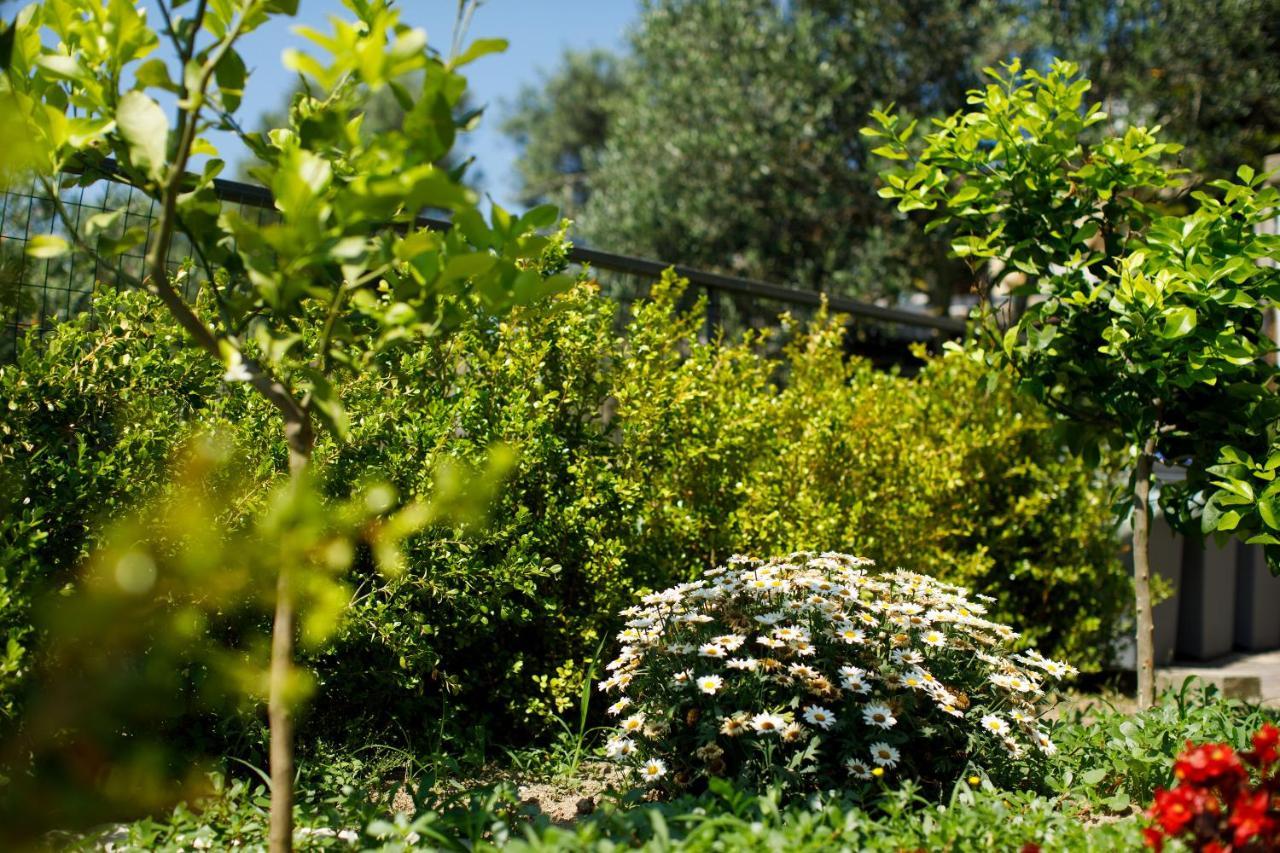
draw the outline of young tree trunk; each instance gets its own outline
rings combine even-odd
[[[1139,709],[1151,708],[1155,699],[1154,653],[1154,627],[1152,609],[1149,554],[1150,524],[1150,483],[1154,460],[1154,434],[1144,445],[1135,470],[1132,523],[1135,596],[1137,629],[1136,646],[1137,688],[1137,702]]]
[[[292,670],[295,620],[289,566],[282,566],[277,579],[277,596],[275,604],[269,676],[268,714],[270,737],[270,765],[271,797],[269,831],[270,853],[289,853],[292,849],[292,819],[294,767],[293,719],[288,687]],[[314,438],[309,419],[304,414],[300,417],[286,417],[286,437],[289,444],[291,476],[296,480],[304,475],[309,467]]]

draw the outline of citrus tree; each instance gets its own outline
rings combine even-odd
[[[1074,449],[1094,456],[1104,444],[1127,449],[1133,461],[1127,510],[1133,525],[1139,702],[1148,707],[1154,698],[1154,660],[1148,544],[1153,470],[1157,460],[1188,469],[1188,485],[1169,492],[1166,503],[1182,502],[1174,521],[1210,532],[1247,528],[1254,496],[1245,460],[1228,448],[1236,442],[1265,449],[1280,412],[1267,356],[1276,349],[1264,328],[1265,311],[1280,295],[1280,273],[1263,262],[1280,256],[1276,238],[1257,234],[1257,225],[1275,215],[1278,194],[1246,165],[1233,181],[1217,181],[1193,195],[1191,212],[1171,215],[1180,193],[1179,173],[1162,162],[1179,147],[1160,140],[1157,128],[1121,127],[1085,98],[1091,86],[1070,62],[1056,61],[1045,74],[1010,63],[969,96],[970,109],[940,120],[922,140],[913,139],[915,127],[892,110],[876,112],[864,134],[881,142],[875,153],[898,164],[884,171],[881,196],[897,200],[899,211],[930,211],[930,229],[946,229],[954,255],[968,260],[981,301],[974,325],[992,364],[1012,367],[1020,386],[1071,425],[1065,433]],[[1245,538],[1267,545],[1274,566],[1278,541],[1262,521]],[[1007,292],[1010,307],[1025,299],[1025,312],[1003,313],[991,296]],[[1270,482],[1280,457],[1257,466]]]
[[[482,39],[445,57],[429,49],[424,31],[404,25],[390,0],[346,0],[350,20],[333,19],[329,33],[298,27],[312,51],[285,50],[284,63],[315,86],[293,98],[284,125],[259,134],[244,133],[236,116],[249,78],[239,47],[246,36],[275,16],[295,15],[299,0],[160,0],[154,6],[125,0],[46,0],[23,9],[5,33],[0,111],[28,144],[0,170],[6,181],[34,180],[55,204],[65,234],[35,237],[27,250],[39,259],[80,252],[110,269],[123,252],[145,246],[145,265],[138,276],[123,272],[123,283],[149,292],[171,313],[193,344],[224,365],[227,382],[246,383],[273,406],[288,445],[291,476],[306,477],[318,428],[344,438],[349,426],[333,380],[338,373],[378,370],[382,353],[401,343],[440,334],[473,310],[497,313],[570,283],[541,261],[551,242],[536,231],[555,222],[555,209],[543,206],[517,218],[495,206],[487,221],[458,173],[439,166],[460,131],[477,118],[459,109],[467,85],[460,68],[506,43]],[[277,564],[269,686],[272,791],[271,844],[277,851],[291,845],[292,715],[289,698],[299,579],[284,559]],[[262,163],[254,175],[273,193],[276,211],[267,224],[253,223],[220,202],[213,182],[224,166],[210,131],[236,133]],[[92,183],[110,173],[154,199],[157,216],[152,228],[123,227],[117,210],[75,221],[59,200],[59,182]],[[363,99],[388,89],[406,114],[401,127],[378,134],[361,133]],[[444,233],[420,227],[417,216],[427,207],[452,213],[454,228]],[[170,256],[180,234],[191,257],[172,264]]]

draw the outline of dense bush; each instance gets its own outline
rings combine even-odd
[[[1090,670],[1102,664],[1126,595],[1106,505],[1106,483],[1059,451],[1041,414],[999,382],[988,391],[984,369],[961,351],[929,360],[913,379],[879,372],[843,354],[841,325],[821,315],[808,330],[785,324],[783,361],[762,356],[761,340],[697,343],[701,314],[677,310],[681,284],[669,278],[636,308],[624,335],[616,330],[617,306],[584,284],[545,308],[524,310],[502,322],[475,320],[445,342],[391,356],[387,373],[342,388],[352,424],[349,443],[321,443],[316,457],[334,495],[372,477],[390,478],[406,497],[430,491],[442,461],[479,462],[499,442],[516,449],[519,460],[485,530],[435,530],[410,544],[409,570],[391,583],[361,571],[346,626],[330,649],[313,660],[321,692],[309,713],[330,733],[351,732],[362,719],[412,734],[437,730],[444,707],[462,727],[503,720],[528,726],[570,706],[615,613],[638,591],[663,588],[705,570],[735,552],[776,553],[828,547],[865,554],[884,566],[916,569],[997,597],[990,618],[1027,626],[1025,640]],[[161,482],[165,461],[188,430],[208,426],[227,428],[265,477],[284,467],[285,449],[263,425],[269,413],[188,354],[174,330],[154,336],[138,332],[142,300],[126,297],[98,304],[97,320],[64,324],[0,375],[0,448],[7,506],[0,530],[10,576],[4,626],[22,645],[26,603],[38,583],[61,583],[92,540],[95,518],[111,514]]]
[[[844,554],[807,552],[763,561],[737,556],[697,580],[644,596],[642,604],[623,610],[622,649],[598,687],[615,697],[608,713],[624,718],[607,747],[609,756],[635,769],[642,781],[679,791],[718,777],[736,779],[749,789],[780,785],[790,791],[876,789],[875,781],[912,779],[934,794],[951,786],[976,765],[1007,782],[1026,782],[1057,749],[1038,719],[1045,686],[1073,674],[1073,668],[1030,651],[1013,655],[1014,630],[984,618],[986,604],[969,598],[967,590],[904,570],[876,573],[870,561]]]
[[[11,715],[14,688],[28,665],[32,597],[70,582],[104,522],[121,514],[163,483],[172,456],[194,427],[222,428],[265,478],[275,468],[270,444],[259,441],[263,413],[240,386],[220,382],[220,371],[196,358],[164,313],[136,295],[120,299],[101,292],[96,319],[85,314],[42,339],[20,345],[15,363],[0,366],[0,553],[0,632],[7,644],[7,657],[0,675],[0,718]]]

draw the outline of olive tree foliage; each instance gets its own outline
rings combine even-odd
[[[1276,349],[1265,328],[1265,312],[1280,296],[1280,271],[1266,263],[1280,258],[1278,238],[1259,234],[1257,226],[1276,214],[1279,197],[1249,165],[1240,166],[1235,180],[1219,180],[1194,194],[1195,210],[1178,217],[1162,210],[1181,185],[1182,174],[1164,164],[1181,147],[1161,140],[1158,129],[1134,128],[1090,142],[1089,129],[1108,120],[1099,106],[1086,101],[1091,85],[1070,62],[1056,61],[1045,74],[1010,63],[969,96],[970,108],[938,121],[917,144],[914,124],[895,111],[877,111],[864,133],[895,166],[884,170],[881,194],[905,211],[929,211],[931,228],[947,227],[953,252],[970,264],[983,304],[976,320],[991,361],[1012,366],[1021,387],[1073,426],[1068,434],[1075,449],[1095,457],[1101,445],[1127,449],[1133,460],[1130,507],[1134,537],[1140,703],[1151,705],[1154,685],[1148,538],[1152,473],[1156,460],[1185,467],[1195,490],[1174,490],[1165,501],[1185,504],[1174,520],[1186,526],[1194,517],[1205,532],[1235,530],[1254,491],[1228,484],[1216,462],[1243,466],[1227,445],[1267,446],[1280,417],[1270,356]],[[991,295],[998,288],[1027,298],[1030,306],[1003,330]],[[1254,528],[1246,540],[1266,544],[1273,563],[1280,554],[1275,536]],[[1272,480],[1280,455],[1266,470]],[[1208,501],[1203,513],[1191,505]]]
[[[521,200],[528,204],[552,203],[557,205],[565,217],[577,219],[590,196],[590,179],[599,153],[607,142],[614,111],[613,99],[623,90],[620,61],[606,50],[566,51],[558,69],[544,79],[539,87],[527,86],[523,88],[501,126],[523,152],[516,163],[521,189]]]
[[[506,129],[523,151],[517,163],[528,199],[562,202],[572,197],[581,235],[601,248],[645,254],[725,271],[874,298],[927,291],[938,308],[968,282],[963,269],[948,258],[945,235],[921,235],[921,213],[895,213],[876,205],[873,165],[858,131],[875,105],[892,102],[920,117],[944,115],[964,106],[965,91],[981,82],[981,69],[1015,57],[1042,69],[1053,55],[1077,58],[1111,117],[1090,133],[1161,124],[1186,147],[1178,156],[1197,182],[1230,177],[1240,162],[1256,163],[1280,146],[1279,0],[1072,0],[963,0],[855,3],[843,0],[653,0],[645,3],[626,52],[616,58],[567,56],[557,71],[518,99]]]
[[[1045,41],[1060,55],[1075,59],[1094,84],[1093,95],[1116,122],[1163,127],[1167,134],[1185,146],[1178,159],[1199,181],[1230,177],[1240,163],[1260,163],[1266,155],[1280,151],[1280,62],[1280,0],[1087,0],[1080,2],[1045,4],[1039,18]]]
[[[6,34],[0,110],[32,144],[6,160],[5,177],[31,176],[53,200],[67,235],[33,238],[27,251],[40,258],[78,251],[108,264],[122,252],[145,243],[145,270],[125,283],[153,294],[196,346],[224,365],[227,382],[246,383],[273,406],[288,446],[292,475],[305,484],[317,428],[345,438],[348,417],[335,389],[337,375],[378,369],[382,354],[402,343],[438,335],[475,310],[497,313],[569,284],[568,277],[545,273],[540,260],[551,241],[535,233],[556,221],[556,211],[545,206],[518,217],[496,207],[486,222],[473,192],[439,164],[455,143],[466,84],[461,67],[506,45],[502,40],[481,40],[444,58],[428,48],[425,32],[404,25],[389,0],[345,0],[351,19],[332,18],[329,33],[298,27],[310,50],[286,49],[283,61],[321,93],[294,98],[284,125],[262,134],[244,134],[236,116],[248,77],[239,41],[274,16],[296,14],[298,0],[203,0],[159,3],[149,10],[128,0],[47,0],[24,8]],[[268,701],[271,732],[272,847],[283,850],[291,844],[293,650],[298,596],[307,583],[293,557],[269,562],[276,570]],[[155,200],[158,219],[150,230],[117,227],[118,210],[75,222],[58,200],[59,181],[91,183],[103,176],[109,157],[121,178]],[[260,225],[221,205],[212,182],[225,165],[207,134],[214,129],[238,133],[262,163],[255,175],[275,196],[274,221]],[[401,127],[378,134],[362,133],[361,98],[388,89],[406,113]],[[417,214],[427,207],[450,211],[455,226],[444,234],[417,226]],[[193,257],[175,269],[168,260],[176,234],[188,239]],[[155,56],[161,38],[169,40],[173,61]]]
[[[944,305],[962,268],[946,257],[945,242],[924,238],[913,221],[877,204],[867,147],[857,133],[874,104],[890,99],[927,112],[955,109],[984,66],[1005,55],[1015,5],[1001,0],[851,4],[757,0],[653,0],[645,3],[626,55],[613,63],[598,55],[569,57],[541,89],[524,92],[505,127],[524,151],[518,165],[529,200],[571,201],[582,206],[576,220],[582,237],[598,247],[832,292],[876,296],[925,291]]]

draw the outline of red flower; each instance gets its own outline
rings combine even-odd
[[[1276,826],[1275,820],[1267,815],[1270,798],[1268,791],[1261,790],[1253,793],[1243,793],[1234,801],[1228,823],[1234,829],[1233,842],[1235,846],[1242,846],[1250,839],[1256,836],[1266,837],[1272,833]]]
[[[1200,853],[1229,853],[1233,850],[1247,850],[1259,853],[1280,853],[1280,774],[1268,769],[1280,761],[1280,728],[1266,723],[1253,737],[1254,750],[1238,755],[1226,744],[1187,745],[1187,749],[1175,760],[1174,769],[1178,782],[1172,790],[1157,789],[1147,814],[1154,824],[1143,830],[1144,844],[1160,853],[1167,838],[1179,839]],[[1251,771],[1241,762],[1242,758],[1259,771],[1251,783]]]
[[[1277,760],[1278,756],[1278,746],[1280,746],[1280,728],[1266,722],[1262,727],[1253,737],[1253,743],[1256,755],[1261,764],[1265,766]]]
[[[1164,832],[1170,835],[1177,835],[1203,810],[1205,795],[1185,785],[1179,785],[1172,790],[1156,789],[1155,800],[1147,815],[1159,823]]]
[[[1188,742],[1188,749],[1175,761],[1174,776],[1181,781],[1199,784],[1247,779],[1247,773],[1233,749],[1225,744],[1205,744],[1197,747]]]

